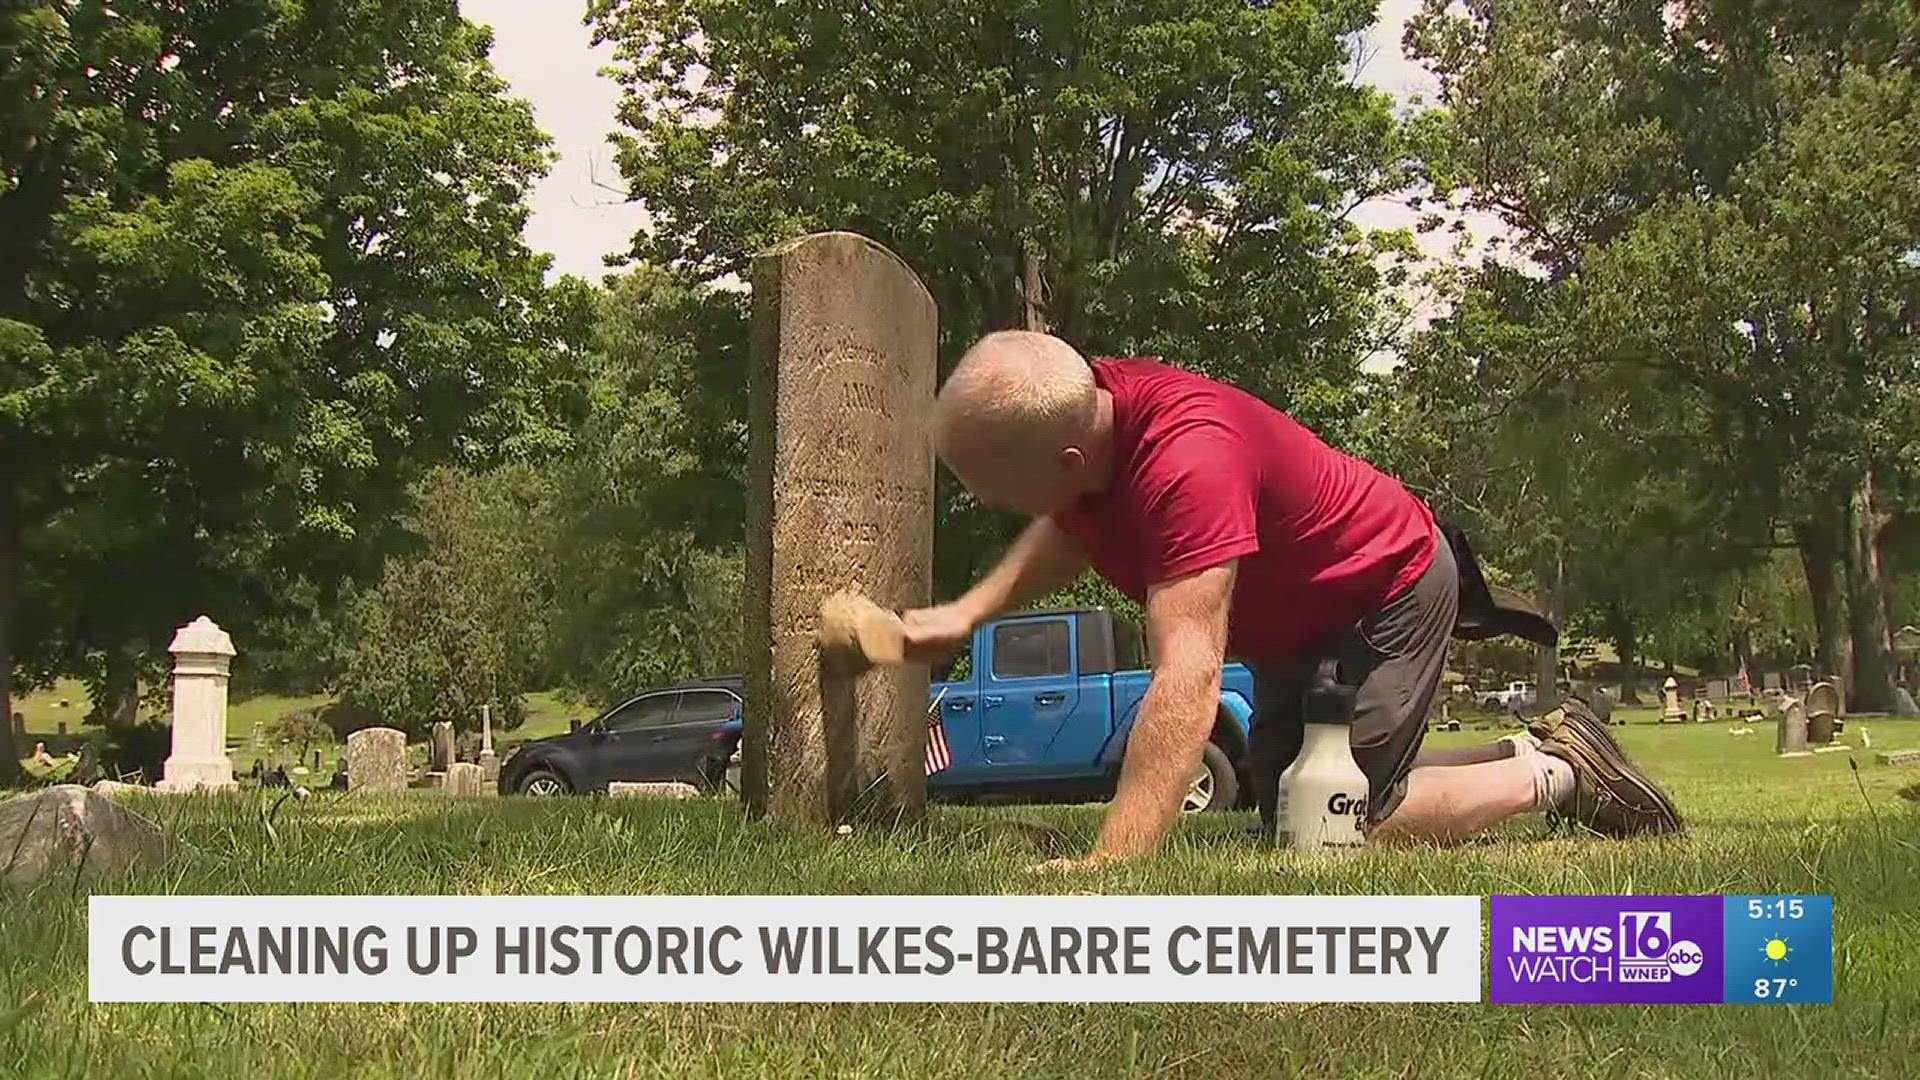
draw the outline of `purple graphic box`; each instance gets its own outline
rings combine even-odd
[[[1723,1001],[1723,898],[1716,896],[1497,896],[1490,897],[1490,1002],[1498,1004],[1711,1004]]]

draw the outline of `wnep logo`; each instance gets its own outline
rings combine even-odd
[[[1666,983],[1676,975],[1685,976],[1698,972],[1704,963],[1704,954],[1698,945],[1688,940],[1673,941],[1673,914],[1668,911],[1635,911],[1622,913],[1618,923],[1619,955],[1618,979],[1622,982],[1645,983]]]

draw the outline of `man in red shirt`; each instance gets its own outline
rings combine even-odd
[[[1457,842],[1506,817],[1530,811],[1558,812],[1610,836],[1676,831],[1681,826],[1671,804],[1625,757],[1603,726],[1575,701],[1472,764],[1414,767],[1458,612],[1461,580],[1429,508],[1387,475],[1326,445],[1307,429],[1251,394],[1149,359],[1087,361],[1064,340],[1013,330],[990,335],[971,349],[941,389],[935,412],[935,447],[941,459],[982,503],[1033,517],[1000,565],[955,602],[906,613],[910,648],[929,659],[960,645],[980,622],[1068,583],[1090,564],[1124,593],[1145,604],[1154,671],[1129,738],[1118,787],[1097,846],[1081,866],[1150,852],[1170,828],[1214,723],[1224,659],[1231,654],[1255,670],[1257,699],[1246,766],[1267,828],[1273,824],[1278,778],[1302,745],[1301,695],[1323,659],[1340,661],[1343,682],[1356,687],[1352,750],[1372,789],[1367,826],[1378,840]]]

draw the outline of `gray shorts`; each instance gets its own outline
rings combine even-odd
[[[1351,741],[1354,760],[1370,782],[1369,826],[1387,818],[1405,797],[1406,780],[1424,737],[1426,716],[1443,672],[1459,605],[1459,575],[1450,545],[1437,534],[1433,563],[1414,586],[1395,597],[1331,645],[1288,665],[1254,665],[1256,710],[1251,723],[1247,764],[1249,780],[1263,821],[1272,824],[1276,814],[1280,775],[1296,757],[1303,740],[1302,695],[1322,660],[1340,660],[1343,682],[1358,684]]]

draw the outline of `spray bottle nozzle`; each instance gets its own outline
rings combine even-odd
[[[1357,686],[1348,679],[1339,660],[1324,660],[1319,665],[1312,680],[1303,695],[1303,718],[1306,723],[1331,724],[1350,724],[1354,716]]]

